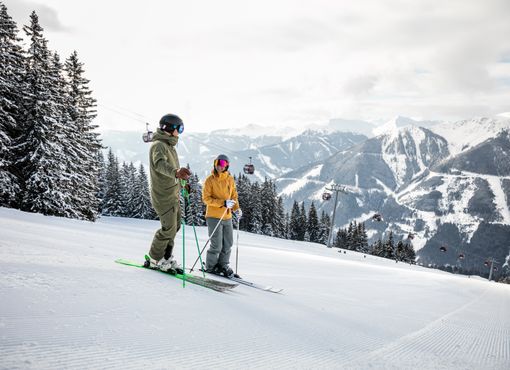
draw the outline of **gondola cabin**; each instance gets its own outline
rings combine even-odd
[[[245,164],[243,170],[245,174],[249,174],[250,175],[254,174],[255,169],[253,164]]]
[[[146,123],[146,131],[143,135],[142,138],[145,143],[148,143],[153,141],[153,132],[149,130],[149,125],[150,124]]]
[[[327,201],[331,199],[331,194],[327,192],[324,192],[322,195],[322,199],[325,201]]]
[[[250,175],[254,174],[255,168],[253,164],[252,163],[252,157],[248,157],[250,158],[250,163],[244,165],[243,170],[244,173]]]
[[[382,217],[381,214],[377,213],[373,215],[372,218],[373,221],[381,222],[382,221]]]
[[[458,259],[463,260],[465,257],[466,256],[462,253],[460,253],[458,257]]]
[[[448,249],[444,246],[441,246],[440,249],[441,252],[446,252],[447,250]]]

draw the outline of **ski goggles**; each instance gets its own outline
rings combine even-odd
[[[229,162],[223,159],[218,159],[220,160],[216,160],[216,165],[222,167],[227,167],[229,164]]]
[[[181,124],[177,126],[176,125],[162,126],[161,128],[162,130],[170,133],[177,129],[178,133],[181,134],[183,133],[184,129],[184,124]]]

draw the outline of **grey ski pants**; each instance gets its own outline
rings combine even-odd
[[[162,257],[168,258],[172,255],[174,246],[174,241],[176,234],[179,230],[181,225],[181,214],[179,204],[177,204],[168,211],[160,215],[159,215],[161,227],[155,234],[152,243],[149,254],[152,258],[159,261]]]
[[[208,234],[210,235],[218,224],[218,222],[221,222],[211,239],[209,248],[207,252],[206,261],[206,269],[213,269],[217,264],[222,267],[229,264],[230,255],[233,242],[233,227],[231,219],[221,221],[217,218],[207,218],[206,220],[208,228]]]

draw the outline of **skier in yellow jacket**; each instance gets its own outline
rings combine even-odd
[[[206,178],[203,188],[203,200],[207,207],[206,214],[206,220],[210,239],[210,247],[207,252],[206,263],[206,271],[212,273],[229,277],[234,275],[233,271],[229,266],[230,255],[233,242],[233,236],[232,213],[235,213],[238,220],[243,215],[238,203],[238,196],[234,179],[228,171],[229,165],[229,158],[225,155],[221,154],[214,160],[214,167],[211,174]]]

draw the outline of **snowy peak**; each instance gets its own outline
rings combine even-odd
[[[412,126],[428,128],[432,127],[440,123],[439,121],[430,121],[426,120],[426,121],[417,120],[407,117],[401,116],[397,116],[384,123],[384,124],[373,129],[373,134],[376,136],[395,132],[402,128]]]
[[[410,181],[414,176],[423,171],[444,158],[448,156],[448,144],[445,139],[424,128],[413,126],[409,126],[399,129],[395,128],[391,133],[379,136],[381,143],[381,154],[384,161],[393,173],[396,186],[400,187]]]
[[[486,117],[481,117],[468,120],[464,120],[453,122],[445,122],[435,126],[431,130],[445,138],[449,142],[450,152],[453,156],[465,150],[472,148],[488,139],[496,136],[501,130],[510,129],[510,118],[501,116],[492,118]]]

